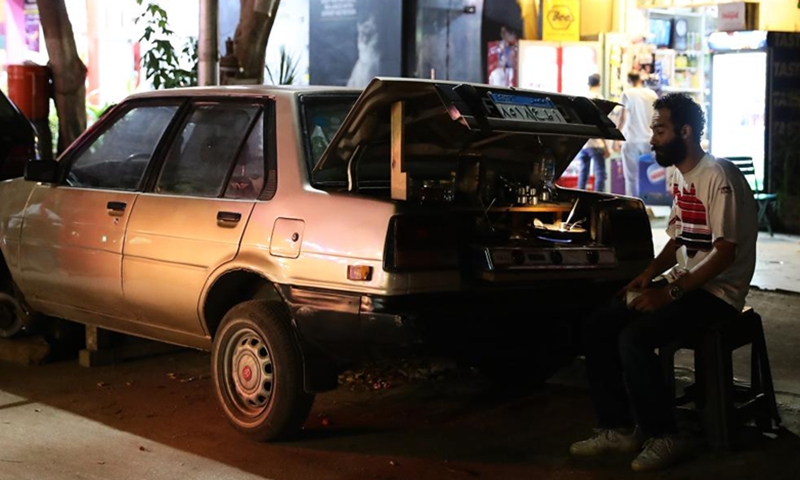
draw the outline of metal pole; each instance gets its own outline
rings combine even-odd
[[[219,60],[218,37],[218,0],[200,0],[200,10],[199,15],[200,21],[199,30],[198,53],[198,84],[202,86],[213,85],[219,85]]]

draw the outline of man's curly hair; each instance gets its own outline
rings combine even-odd
[[[653,105],[656,110],[663,109],[669,110],[671,115],[671,119],[677,134],[684,125],[689,125],[692,129],[692,135],[695,142],[699,143],[703,133],[705,124],[705,116],[700,106],[691,97],[684,93],[669,93],[657,99]]]

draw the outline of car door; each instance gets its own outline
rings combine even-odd
[[[193,105],[181,129],[172,141],[152,191],[141,195],[135,205],[128,225],[123,258],[123,289],[126,300],[140,322],[179,332],[200,335],[204,333],[199,320],[198,303],[204,286],[212,270],[235,257],[245,227],[258,195],[264,186],[263,123],[263,105],[233,101],[199,103]]]
[[[150,161],[162,136],[179,107],[177,103],[169,105],[159,104],[132,105],[119,110],[94,132],[94,136],[86,140],[83,147],[61,160],[65,165],[65,180],[59,185],[35,185],[24,214],[20,248],[20,268],[31,297],[42,305],[45,312],[75,317],[74,310],[63,310],[67,307],[112,317],[127,318],[132,315],[124,305],[121,286],[122,251],[125,228]]]

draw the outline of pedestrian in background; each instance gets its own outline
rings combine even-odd
[[[594,191],[605,191],[606,171],[605,159],[611,154],[605,140],[601,138],[589,139],[576,157],[580,160],[580,168],[578,180],[578,189],[586,189],[592,162],[594,165]],[[601,91],[601,79],[600,75],[595,73],[588,77],[588,83],[589,89],[587,97],[593,99],[602,99]]]
[[[589,388],[599,428],[594,437],[571,444],[570,453],[577,456],[592,456],[617,452],[639,453],[630,466],[637,471],[656,470],[672,465],[692,453],[694,443],[679,435],[673,409],[674,393],[669,390],[655,350],[696,333],[711,323],[735,318],[742,311],[755,268],[758,225],[756,204],[747,181],[737,167],[728,160],[715,158],[701,149],[700,140],[705,122],[701,107],[686,94],[669,94],[655,101],[651,143],[658,165],[676,167],[670,183],[675,196],[667,229],[670,239],[650,265],[627,285],[618,298],[592,312],[584,322],[582,334]]]
[[[639,72],[630,72],[627,77],[630,87],[624,90],[621,98],[622,110],[620,118],[619,128],[625,137],[621,152],[623,163],[623,170],[625,185],[625,194],[629,196],[638,196],[639,160],[640,156],[651,152],[650,142],[651,134],[650,123],[654,113],[653,104],[658,97],[653,90],[644,86]]]

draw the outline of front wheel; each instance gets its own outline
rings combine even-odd
[[[212,352],[212,374],[217,397],[229,422],[240,432],[257,441],[269,441],[287,437],[297,432],[306,420],[314,400],[314,395],[305,392],[303,388],[303,373],[301,353],[291,330],[291,318],[285,306],[281,302],[253,300],[241,303],[230,310],[225,316],[215,337]]]

